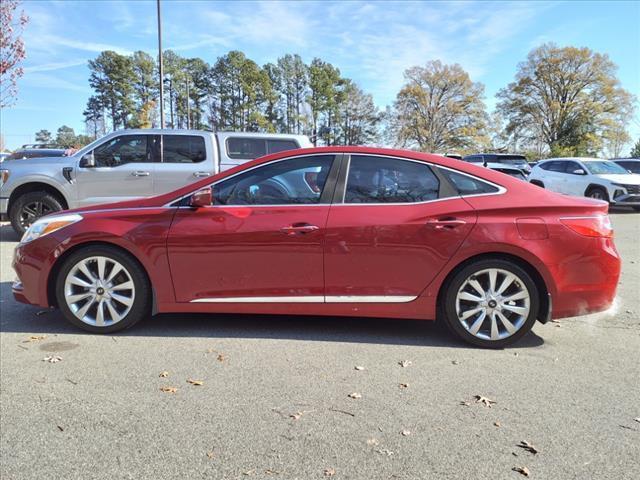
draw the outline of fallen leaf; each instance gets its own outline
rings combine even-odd
[[[407,360],[403,360],[399,362],[398,362],[401,367],[405,368],[411,365],[412,363],[411,361]]]
[[[212,348],[208,348],[210,349],[207,349],[206,353],[216,353],[218,352],[214,349]]]
[[[249,470],[241,473],[244,475],[247,476],[253,475],[255,472],[255,470]]]
[[[298,411],[300,412],[293,413],[295,414],[290,414],[289,417],[295,419],[293,420],[297,420],[300,419],[304,412]]]
[[[405,389],[409,387],[409,384],[407,383],[400,383],[399,386],[400,388]]]
[[[354,369],[360,371],[365,370],[365,367],[361,366],[355,366]]]
[[[355,414],[352,413],[344,410],[336,409],[332,407],[333,408],[329,408],[329,410],[334,412],[341,413],[354,417],[355,417]]]
[[[46,335],[41,335],[43,336],[31,336],[26,340],[25,340],[21,343],[27,343],[36,342],[46,338]]]
[[[207,452],[207,457],[211,459],[214,458],[215,455],[213,451]]]
[[[635,421],[640,423],[640,417],[636,417],[638,418],[634,418]]]
[[[371,438],[366,441],[367,445],[372,446],[376,446],[380,443],[379,442],[376,438]]]
[[[527,441],[522,441],[516,446],[523,449],[535,455],[535,454],[539,453],[539,450]]]
[[[62,426],[58,425],[57,426],[57,427],[61,432],[65,430],[64,429]]]
[[[166,393],[172,393],[172,394],[177,392],[177,387],[170,387],[167,386],[159,388],[161,389],[159,390]]]
[[[266,469],[268,470],[265,470],[265,474],[272,475],[277,475],[281,472],[270,469]]]
[[[51,355],[46,357],[42,360],[51,363],[56,363],[62,361],[62,358],[58,356],[55,356]]]
[[[159,377],[163,378],[168,377],[169,373],[168,371],[162,371],[159,375]]]
[[[451,363],[454,365],[459,365],[459,361],[455,360],[454,359]]]
[[[40,316],[50,312],[52,310],[48,309],[46,310],[41,310],[35,313],[36,316]]]
[[[387,449],[377,449],[376,452],[382,454],[386,454],[384,455],[390,456],[394,455],[394,452]]]
[[[227,359],[226,358],[223,354],[219,354],[217,357],[217,359],[219,362],[223,362]]]
[[[501,423],[497,421],[495,423],[494,421],[494,426],[499,427],[501,427]]]
[[[481,395],[475,395],[474,398],[476,399],[476,403],[481,403],[490,408],[493,404],[497,403],[497,402],[490,399]]]
[[[462,401],[460,403],[461,406],[470,406],[470,402]]]
[[[324,476],[330,477],[335,475],[336,472],[335,469],[331,468],[326,468],[324,471]]]
[[[408,430],[402,430],[401,433],[403,436],[407,436],[411,435],[411,432]]]
[[[521,474],[524,476],[529,477],[530,473],[527,467],[525,466],[523,467],[513,467],[512,470]]]
[[[200,380],[188,379],[187,378],[187,383],[189,383],[195,386],[201,386],[205,383],[204,382]]]
[[[362,395],[356,392],[350,394],[347,396],[353,399],[359,399],[363,396]]]

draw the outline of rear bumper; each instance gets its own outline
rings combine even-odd
[[[611,307],[615,299],[621,268],[621,261],[612,239],[594,239],[593,241],[601,245],[594,245],[591,254],[575,260],[570,259],[556,266],[557,293],[553,300],[553,306],[552,319],[576,316],[605,311]]]

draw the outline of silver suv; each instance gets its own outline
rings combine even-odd
[[[225,132],[215,133],[192,130],[119,130],[95,141],[69,157],[57,158],[54,163],[47,157],[22,160],[6,160],[0,167],[0,215],[9,217],[15,231],[21,235],[39,216],[60,210],[128,200],[162,194],[266,154],[313,146],[308,138],[300,135]]]

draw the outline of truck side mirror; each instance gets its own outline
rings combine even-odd
[[[96,166],[95,158],[93,154],[93,152],[88,152],[81,158],[79,163],[79,167],[86,168],[95,168]]]
[[[200,208],[204,207],[211,206],[213,198],[213,194],[212,187],[205,187],[195,192],[190,198],[189,205],[194,208]]]

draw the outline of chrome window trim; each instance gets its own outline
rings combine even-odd
[[[449,197],[440,198],[418,202],[399,202],[377,203],[344,203],[349,172],[351,164],[350,157],[346,173],[342,197],[343,201],[339,203],[315,204],[250,205],[210,205],[214,207],[232,208],[236,207],[249,208],[267,208],[329,206],[374,206],[389,205],[393,206],[402,205],[417,205],[449,200],[456,199],[506,194],[507,189],[503,186],[490,181],[453,168],[425,161],[381,154],[361,154],[367,156],[373,156],[385,158],[389,158],[423,164],[431,167],[443,169],[472,178],[490,185],[498,189],[496,192],[460,195]],[[212,186],[254,169],[274,163],[295,158],[332,155],[335,157],[342,154],[351,156],[359,154],[349,153],[331,152],[333,153],[318,153],[298,155],[275,160],[246,169],[214,182],[207,186]],[[163,205],[164,207],[185,208],[192,208],[190,207],[172,205],[190,196],[199,189],[195,189],[190,192]]]
[[[188,303],[408,303],[415,300],[418,296],[388,295],[376,295],[354,296],[349,295],[345,296],[266,296],[244,297],[213,297],[193,299]]]

